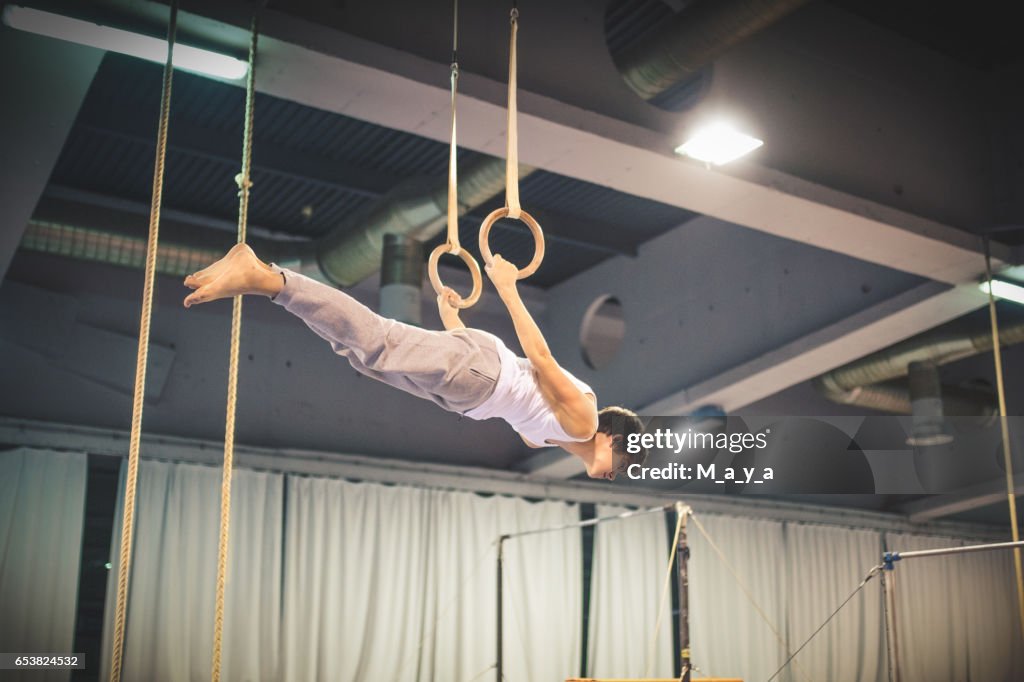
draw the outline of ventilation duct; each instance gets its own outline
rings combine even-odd
[[[843,391],[826,392],[816,380],[819,389],[833,402],[867,408],[883,412],[908,415],[912,414],[912,400],[908,380],[899,380],[880,384],[858,387]],[[991,390],[948,385],[940,387],[944,415],[989,418],[996,414],[995,396]]]
[[[952,437],[946,430],[941,392],[941,387],[937,367],[931,362],[911,362],[908,368],[909,389],[913,419],[911,436],[906,440],[907,444],[914,446],[935,446],[952,442]]]
[[[814,384],[823,395],[834,402],[859,406],[892,413],[912,414],[910,386],[904,381],[893,381],[907,377],[911,363],[929,363],[935,367],[992,350],[992,337],[988,329],[974,333],[930,335],[908,340],[833,370],[815,379]],[[994,398],[989,392],[956,386],[941,386],[943,410],[946,415],[965,416],[991,416],[996,414]],[[1003,346],[1024,342],[1024,323],[1016,323],[1000,330],[1000,340]]]
[[[383,197],[366,211],[350,217],[324,238],[307,242],[269,243],[261,249],[261,256],[307,275],[342,286],[355,284],[380,269],[384,247],[384,235],[389,233],[425,241],[437,235],[445,227],[447,212],[447,180],[432,181],[414,178]],[[146,239],[112,232],[32,219],[26,228],[20,247],[29,250],[136,268],[144,267],[147,248]],[[459,216],[463,215],[501,192],[505,186],[505,160],[493,158],[483,158],[464,168],[459,177]],[[158,250],[157,273],[184,277],[204,267],[223,256],[225,248],[214,245],[174,245],[163,243]],[[520,166],[520,180],[535,170]]]
[[[383,316],[409,324],[420,325],[422,321],[421,314],[421,289],[424,267],[424,251],[422,242],[406,235],[386,234],[384,238],[381,266],[380,308],[379,312]]]
[[[629,87],[645,100],[651,100],[676,85],[690,78],[726,51],[769,26],[804,4],[809,0],[697,0],[676,15],[667,26],[649,39],[641,40],[613,58]]]
[[[420,179],[413,179],[390,192],[366,212],[352,216],[325,237],[290,249],[279,256],[277,261],[283,266],[343,286],[354,285],[380,268],[385,233],[403,235],[425,241],[437,235],[445,227],[447,212],[447,180],[426,183]],[[460,216],[501,192],[505,186],[505,159],[482,158],[459,172],[459,212]],[[531,173],[533,169],[520,166],[520,179]]]
[[[27,250],[140,269],[145,267],[147,251],[147,238],[33,219],[26,226],[20,247]],[[157,254],[156,273],[183,277],[207,266],[224,255],[225,249],[216,247],[188,246],[160,243]]]

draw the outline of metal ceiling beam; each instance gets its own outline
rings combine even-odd
[[[100,62],[103,52],[54,40],[38,37],[0,26],[0,92],[4,92],[4,102],[0,109],[0,158],[3,162],[0,172],[0,199],[4,228],[0,232],[0,280],[5,275],[27,224],[58,158],[72,124]]]
[[[902,505],[896,511],[909,517],[911,521],[918,523],[933,521],[940,518],[963,512],[981,508],[996,504],[1006,504],[1008,499],[1008,487],[1005,479],[998,479],[973,485],[952,493],[932,496]],[[1016,496],[1024,496],[1024,482],[1016,484],[1015,491]]]
[[[933,281],[922,285],[736,367],[644,406],[644,414],[669,415],[685,414],[703,405],[718,405],[727,412],[733,412],[785,389],[813,378],[829,370],[985,306],[987,297],[974,284],[951,288]]]

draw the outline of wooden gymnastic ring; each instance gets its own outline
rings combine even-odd
[[[542,263],[545,252],[545,242],[542,230],[538,222],[525,211],[520,211],[520,218],[529,228],[533,235],[535,243],[535,251],[533,259],[526,267],[518,270],[517,279],[523,279],[535,273]],[[502,207],[491,212],[482,222],[479,234],[479,247],[486,266],[493,262],[493,256],[488,244],[489,233],[492,226],[497,220],[508,216],[509,211],[508,207]]]
[[[478,301],[482,292],[482,278],[479,266],[471,254],[463,248],[459,251],[458,255],[466,264],[470,271],[473,283],[473,287],[469,296],[460,300],[456,307],[463,309],[469,308]],[[441,255],[451,252],[451,244],[443,243],[434,248],[428,259],[428,275],[434,291],[440,296],[444,287],[438,272],[438,263]]]

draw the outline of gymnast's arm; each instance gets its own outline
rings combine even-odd
[[[466,328],[460,318],[458,304],[461,300],[459,296],[455,291],[448,287],[444,287],[441,293],[437,298],[438,311],[446,331]]]
[[[536,371],[541,392],[566,432],[572,438],[588,438],[596,432],[598,421],[595,399],[581,391],[564,373],[554,358],[539,328],[523,303],[516,287],[517,268],[496,254],[494,260],[486,269],[511,317],[519,340],[524,352]]]

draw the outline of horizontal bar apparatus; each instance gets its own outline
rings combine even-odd
[[[905,552],[887,552],[883,554],[883,559],[886,569],[891,570],[895,561],[913,558],[928,557],[994,550],[1024,547],[1024,540],[1015,542],[1006,542],[943,548]]]

